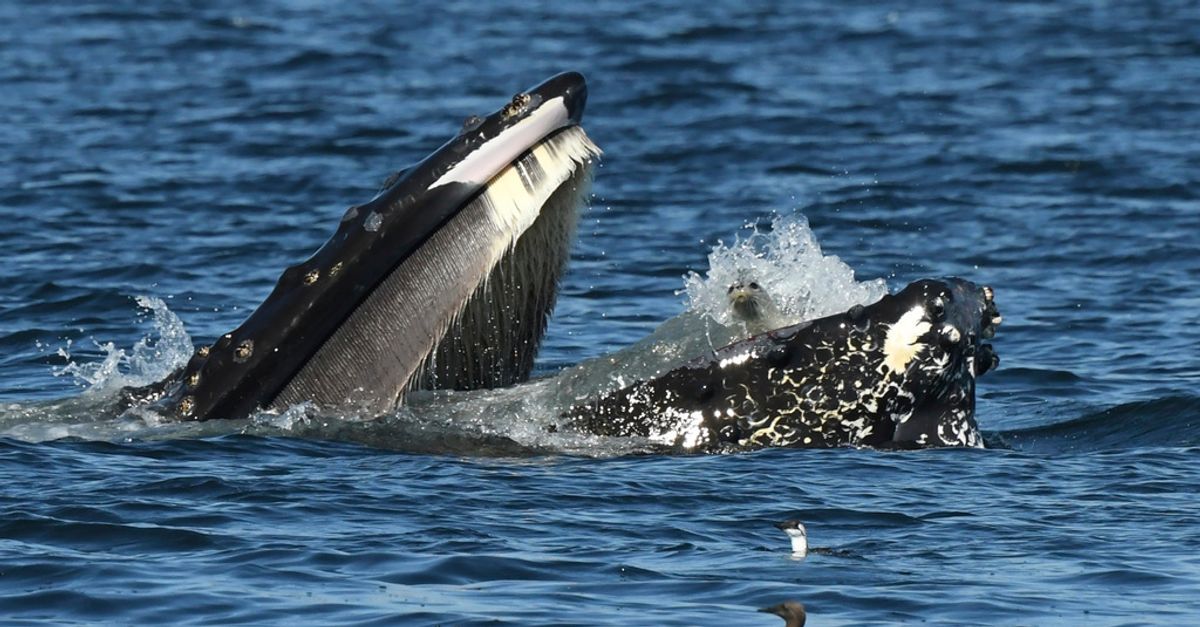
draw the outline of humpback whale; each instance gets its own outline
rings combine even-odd
[[[468,117],[460,133],[419,163],[393,176],[373,200],[348,208],[333,236],[308,259],[285,270],[268,297],[240,326],[194,354],[182,371],[158,384],[126,394],[131,400],[156,400],[156,408],[179,419],[243,418],[261,409],[279,409],[310,400],[322,410],[359,411],[374,415],[392,410],[413,387],[471,389],[509,385],[527,379],[554,301],[594,161],[601,153],[579,126],[588,94],[583,76],[569,71],[518,94],[501,109],[485,117]]]
[[[814,447],[857,446],[904,448],[944,446],[982,447],[982,439],[974,417],[975,378],[998,366],[996,352],[984,340],[991,338],[1001,321],[992,289],[957,278],[919,280],[869,306],[856,306],[843,313],[783,328],[731,344],[657,377],[643,380],[571,407],[553,429],[569,428],[604,436],[643,437],[674,450],[712,452],[764,446]]]
[[[184,368],[155,385],[125,391],[125,403],[147,404],[178,420],[236,419],[312,401],[320,410],[377,416],[393,410],[415,389],[478,389],[510,386],[527,380],[553,305],[592,169],[601,152],[579,126],[588,94],[582,75],[565,72],[519,94],[492,115],[468,118],[458,135],[416,165],[391,176],[374,199],[347,209],[332,237],[308,259],[285,270],[267,299],[238,327],[196,351]],[[857,305],[843,313],[758,334],[622,388],[587,398],[566,409],[549,430],[571,429],[585,434],[644,438],[673,450],[714,452],[766,446],[823,447],[852,445],[882,447],[983,446],[974,415],[975,379],[999,364],[989,340],[1001,321],[992,290],[958,278],[921,280],[868,306]],[[764,322],[758,285],[732,285],[730,303],[757,323]]]

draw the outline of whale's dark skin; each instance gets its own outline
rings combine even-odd
[[[394,176],[375,199],[347,211],[333,237],[309,259],[284,271],[275,289],[242,325],[197,351],[182,370],[156,384],[124,391],[123,404],[155,403],[163,414],[181,420],[238,419],[311,401],[324,411],[351,410],[376,415],[392,410],[412,386],[472,389],[512,385],[528,378],[566,260],[576,214],[562,208],[578,206],[591,160],[600,153],[579,128],[587,90],[579,74],[563,73],[518,96],[492,116],[469,119],[460,134],[418,164]],[[1000,322],[991,290],[960,279],[921,280],[876,303],[807,323],[771,331],[725,347],[648,381],[641,381],[570,408],[556,426],[599,435],[644,437],[674,450],[712,452],[769,446],[824,447],[851,445],[904,448],[983,445],[974,417],[975,379],[999,363],[987,340]],[[518,232],[487,230],[490,219],[507,220],[537,206],[539,214],[506,252],[504,271],[486,278],[471,260],[488,252],[463,243],[504,242]],[[492,194],[514,202],[523,193],[498,172],[520,172],[516,187],[551,194],[507,213],[491,204]],[[578,164],[570,173],[549,164]]]
[[[946,446],[983,446],[974,415],[975,378],[999,365],[996,353],[984,340],[992,337],[1000,320],[991,289],[960,279],[921,280],[869,306],[764,334],[728,346],[650,380],[638,382],[571,408],[564,416],[564,427],[600,435],[644,437],[676,450],[712,452],[769,446],[807,447],[866,446],[888,448],[912,448]]]
[[[364,304],[399,265],[414,255],[467,205],[479,197],[496,171],[547,138],[579,124],[586,102],[587,91],[583,76],[569,71],[515,96],[512,102],[487,117],[469,117],[460,133],[421,162],[395,175],[376,198],[347,210],[335,234],[307,260],[285,270],[272,292],[244,323],[209,346],[199,348],[182,371],[154,385],[124,391],[127,405],[157,400],[160,411],[172,417],[191,420],[239,419],[267,407],[293,383],[309,362]],[[535,351],[553,303],[556,275],[536,284],[538,293],[525,295],[525,310],[538,309],[512,323],[526,353]],[[371,398],[380,410],[397,401],[427,355],[407,351],[394,361],[405,360],[405,370],[396,367],[400,393],[388,389]],[[526,379],[532,366],[531,353],[505,365],[504,384]],[[410,333],[434,335],[437,331],[413,324]],[[345,374],[334,371],[317,375],[332,379]],[[471,387],[472,382],[454,381],[454,386]],[[545,269],[547,273],[561,272],[561,265]],[[384,371],[380,378],[392,378],[392,371]],[[380,368],[387,368],[393,360],[385,360]],[[334,404],[345,399],[324,399]]]

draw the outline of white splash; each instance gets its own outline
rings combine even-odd
[[[286,408],[281,412],[266,411],[260,412],[250,418],[250,427],[259,427],[272,428],[286,433],[298,430],[310,426],[315,418],[321,416],[319,409],[313,402],[303,402]]]
[[[857,282],[852,269],[835,255],[825,255],[803,215],[775,217],[768,232],[759,231],[756,225],[748,236],[737,237],[732,245],[718,243],[708,257],[709,268],[704,277],[693,271],[685,276],[684,292],[689,310],[707,315],[726,327],[733,323],[727,293],[729,286],[736,281],[750,279],[758,282],[778,305],[788,323],[792,324],[842,312],[856,304],[870,305],[888,293],[884,279]]]
[[[102,394],[127,386],[139,386],[159,381],[187,362],[194,350],[191,339],[182,322],[160,298],[139,296],[135,298],[137,305],[152,315],[153,333],[139,340],[128,350],[117,348],[113,342],[93,342],[106,356],[99,362],[78,362],[71,359],[70,344],[58,350],[59,355],[69,361],[66,365],[53,371],[56,376],[72,376],[79,385],[86,387],[85,394]]]

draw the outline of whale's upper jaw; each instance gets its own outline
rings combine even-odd
[[[583,76],[573,71],[554,76],[537,86],[513,96],[510,102],[486,117],[469,116],[464,123],[460,133],[416,166],[408,170],[379,195],[388,204],[405,201],[407,195],[419,190],[431,190],[458,182],[477,189],[543,139],[561,129],[580,124],[586,106],[587,88]]]
[[[183,419],[241,418],[269,405],[355,312],[397,268],[457,219],[464,208],[493,200],[488,197],[491,182],[518,161],[538,161],[536,150],[552,138],[562,136],[581,122],[587,98],[586,82],[580,74],[568,71],[514,96],[510,102],[484,118],[470,117],[456,136],[398,177],[372,200],[347,210],[333,236],[309,259],[285,270],[271,294],[241,326],[197,351],[164,401],[164,411]],[[566,177],[578,175],[599,152],[581,132],[571,136],[569,150],[553,152],[559,166],[572,162]],[[400,391],[390,390],[392,404],[429,355],[406,354]],[[527,222],[529,208],[491,208],[491,214],[509,211],[491,222]],[[507,223],[488,231],[492,239],[509,237],[509,251],[517,240]],[[419,332],[440,336],[446,329],[440,322],[422,327]],[[525,177],[529,194],[542,198],[554,190],[532,189],[537,183]],[[535,328],[536,337],[522,338],[536,344],[543,329]],[[379,409],[381,400],[372,398],[371,409]],[[576,176],[569,185],[584,187]],[[441,258],[421,263],[440,265]],[[470,232],[473,221],[459,230]]]
[[[884,369],[895,388],[898,399],[890,416],[896,427],[889,434],[886,429],[874,433],[870,443],[882,446],[905,448],[940,446],[981,447],[983,443],[975,419],[975,378],[997,367],[999,360],[993,347],[984,341],[994,336],[1001,320],[994,298],[994,289],[959,278],[917,280],[896,295],[886,297],[874,306],[872,313],[884,321],[891,320],[884,341]]]

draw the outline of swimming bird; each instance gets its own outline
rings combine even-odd
[[[804,606],[799,602],[789,600],[777,605],[759,609],[758,612],[771,613],[781,617],[785,620],[785,627],[804,627],[806,620],[806,612]]]
[[[733,319],[742,322],[750,335],[756,335],[788,325],[779,308],[765,289],[756,281],[739,279],[730,285],[727,291]]]
[[[808,551],[808,545],[806,528],[801,521],[795,519],[791,519],[783,522],[776,523],[776,527],[784,531],[790,537],[792,544],[792,552],[794,557],[805,557]]]

